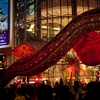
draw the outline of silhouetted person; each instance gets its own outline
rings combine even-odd
[[[37,100],[52,100],[52,90],[51,86],[42,84],[43,85],[38,86],[36,90],[36,94]]]
[[[26,100],[25,96],[25,92],[22,87],[19,87],[17,90],[15,99],[13,100]]]
[[[29,87],[28,85],[25,89],[26,93],[25,91],[26,96],[26,100],[31,100],[35,99],[35,88],[34,87],[29,85]]]
[[[87,84],[85,83],[83,84],[82,85],[82,91],[81,92],[76,94],[75,99],[76,100],[83,100],[83,99],[85,96],[87,92]]]
[[[89,84],[88,82],[87,89],[87,93],[84,98],[83,100],[100,100],[100,94],[98,86],[98,83],[94,82],[90,82]]]
[[[53,91],[55,94],[54,100],[58,100],[59,96],[59,92],[60,86],[58,82],[56,82],[53,89],[55,91]]]
[[[60,87],[60,91],[59,96],[60,100],[74,100],[74,95],[69,91],[69,87],[65,85],[63,85]]]
[[[63,85],[63,80],[64,79],[60,78],[60,85]]]
[[[100,74],[98,70],[96,76],[96,81],[97,83],[100,82]]]

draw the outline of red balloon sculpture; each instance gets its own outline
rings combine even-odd
[[[81,62],[87,65],[91,66],[100,64],[100,33],[96,32],[91,32],[87,34],[73,47],[73,49],[77,54],[77,55]]]

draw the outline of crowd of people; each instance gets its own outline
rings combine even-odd
[[[82,84],[82,83],[78,81],[74,81],[74,82],[72,85],[71,82],[69,82],[65,84],[63,84],[63,80],[59,81],[61,82],[56,82],[54,86],[53,87],[47,84],[41,83],[37,83],[34,85],[32,85],[28,84],[17,88],[16,85],[13,86],[9,88],[8,87],[4,88],[0,88],[0,100],[100,100],[100,83],[98,82],[92,81],[87,84],[86,83]]]

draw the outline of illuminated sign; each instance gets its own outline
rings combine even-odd
[[[10,0],[0,0],[0,46],[5,45],[9,44],[8,43],[9,36],[8,31],[8,25],[9,27],[8,22],[8,1]]]

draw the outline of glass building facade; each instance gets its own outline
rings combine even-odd
[[[100,7],[100,0],[17,0],[16,4],[15,2],[16,7],[15,18],[15,46],[16,46],[22,43],[25,39],[30,38],[40,38],[48,42],[49,41],[58,34],[59,31],[63,28],[74,18],[82,13],[95,8]],[[69,78],[69,72],[64,70],[62,70],[67,64],[66,59],[62,58],[57,64],[51,67],[41,74],[41,77],[44,78],[48,78],[53,81],[58,80],[59,77],[63,77],[64,79],[66,76],[68,80]],[[74,80],[77,76],[81,76],[77,78],[80,79],[89,79],[89,81],[95,78],[95,74],[98,69],[99,71],[99,67],[97,66],[89,66],[83,65],[82,63],[78,65],[88,72],[89,73],[86,77],[86,75],[80,71],[76,72],[73,78]],[[68,52],[71,56],[75,56],[75,54],[72,50]]]

